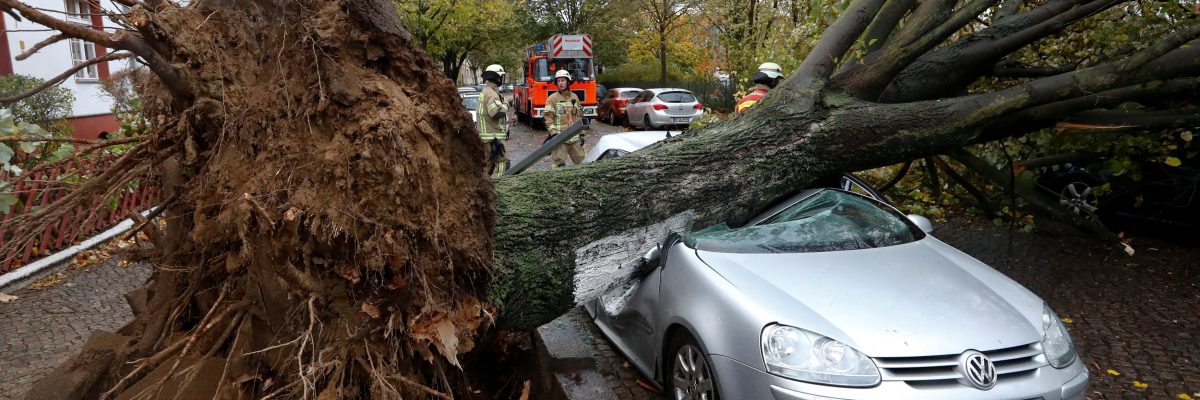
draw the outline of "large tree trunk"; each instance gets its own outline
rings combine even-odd
[[[915,72],[940,62],[982,66],[995,54],[955,43],[935,50],[929,39],[961,28],[962,16],[931,5],[884,7],[885,0],[853,1],[792,76],[750,111],[734,119],[669,139],[629,156],[588,165],[498,179],[492,188],[483,172],[484,151],[448,80],[404,32],[392,3],[383,0],[197,1],[184,8],[163,0],[117,0],[133,8],[123,20],[129,29],[111,35],[74,26],[13,0],[0,0],[2,8],[76,37],[134,53],[149,64],[162,83],[149,91],[145,112],[155,124],[155,131],[110,170],[40,213],[11,220],[23,227],[47,226],[61,214],[148,171],[159,176],[167,191],[164,231],[142,257],[158,267],[150,283],[147,309],[121,331],[131,342],[81,354],[73,365],[99,360],[106,372],[79,384],[91,398],[103,393],[153,398],[178,388],[211,390],[218,398],[305,397],[410,398],[464,390],[463,377],[454,367],[497,316],[502,327],[533,328],[631,278],[638,257],[668,235],[723,221],[736,224],[819,177],[911,160],[993,138],[1018,135],[1106,103],[1109,107],[1157,88],[1192,89],[1200,72],[1199,28],[1189,23],[1128,59],[965,97],[939,98],[944,93],[961,93],[972,70],[948,79]],[[884,15],[869,36],[901,35],[875,49],[883,61],[838,70],[838,63],[882,11]],[[1057,32],[1035,23],[1042,13],[1068,14],[1057,0],[1019,15],[1006,16],[1002,27],[1026,36]],[[911,19],[941,23],[919,32],[894,20],[907,13]],[[927,82],[920,94],[895,95],[889,88]],[[929,55],[963,48],[968,57],[929,60]],[[1001,40],[983,33],[962,39],[971,42]]]

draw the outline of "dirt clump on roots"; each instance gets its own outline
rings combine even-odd
[[[492,322],[494,311],[482,298],[491,276],[492,229],[491,184],[483,173],[484,150],[450,82],[402,29],[394,5],[382,0],[200,1],[184,7],[135,8],[128,13],[154,48],[178,71],[182,85],[155,84],[145,89],[143,114],[154,125],[151,139],[130,153],[164,184],[164,227],[147,226],[154,246],[135,256],[158,267],[147,285],[146,309],[117,333],[132,338],[107,359],[86,351],[74,360],[105,360],[90,367],[105,370],[80,393],[87,398],[159,398],[200,388],[217,398],[444,398],[467,387],[459,361]]]

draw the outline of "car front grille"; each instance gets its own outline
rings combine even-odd
[[[962,376],[956,369],[959,363],[960,354],[922,357],[886,357],[874,359],[880,369],[883,381],[903,381],[914,387],[933,387],[947,385],[955,385]],[[1037,369],[1047,365],[1040,343],[1031,344],[982,352],[992,361],[996,368],[998,385],[1002,385],[1005,381],[1034,374]]]

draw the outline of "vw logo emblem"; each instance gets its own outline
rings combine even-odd
[[[965,353],[960,362],[960,368],[961,372],[969,383],[973,386],[981,390],[988,390],[995,386],[997,379],[996,370],[994,365],[990,359],[982,353],[973,351]]]

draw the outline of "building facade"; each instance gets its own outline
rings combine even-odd
[[[17,62],[16,57],[28,49],[57,33],[30,21],[16,21],[12,16],[4,14],[0,24],[0,75],[21,74],[48,80],[87,60],[104,55],[109,51],[102,46],[89,42],[75,39],[63,40],[45,47],[26,59]],[[120,128],[112,110],[112,99],[103,95],[102,81],[108,79],[112,73],[129,65],[127,60],[100,63],[83,69],[59,84],[73,92],[75,99],[72,109],[72,116],[69,120],[74,129],[74,137],[84,139],[97,139]],[[22,0],[27,4],[72,23],[111,32],[117,27],[101,15],[98,1],[80,0]]]

